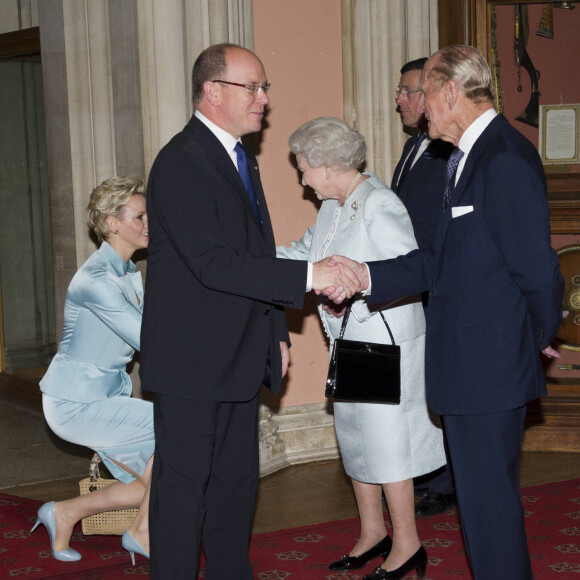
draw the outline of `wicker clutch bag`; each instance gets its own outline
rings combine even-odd
[[[103,512],[82,519],[82,531],[84,535],[122,535],[131,525],[138,511],[138,508],[132,508]],[[100,477],[98,465],[100,460],[96,452],[91,460],[89,471],[89,477],[83,479],[79,482],[80,494],[84,495],[105,487],[118,481],[114,479],[105,479]]]

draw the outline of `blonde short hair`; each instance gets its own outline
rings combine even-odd
[[[141,195],[145,196],[143,189],[143,181],[135,177],[111,177],[104,181],[91,192],[88,207],[88,224],[98,237],[99,242],[106,241],[111,233],[106,222],[108,217],[112,216],[119,220],[122,220],[126,204],[127,204],[133,195]]]

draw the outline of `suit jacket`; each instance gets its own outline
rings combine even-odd
[[[451,207],[439,214],[434,253],[416,251],[392,260],[369,264],[372,283],[370,302],[379,302],[426,290],[430,291],[427,312],[426,374],[428,401],[437,414],[476,414],[515,408],[545,393],[545,381],[538,353],[549,344],[560,324],[563,286],[556,253],[550,246],[549,210],[546,198],[545,176],[537,150],[499,114],[488,126],[473,146],[452,196]]]
[[[283,306],[301,308],[304,299],[307,269],[306,262],[276,260],[273,233],[255,157],[248,151],[248,161],[264,227],[259,225],[240,177],[228,153],[211,131],[193,116],[187,126],[160,151],[150,173],[147,200],[150,238],[146,284],[147,301],[144,311],[140,373],[144,388],[161,393],[213,401],[245,401],[253,398],[262,382],[277,392],[281,383],[281,359],[279,341],[289,341]]]
[[[405,144],[401,157],[395,169],[392,181],[391,189],[400,197],[409,213],[418,245],[420,249],[431,249],[435,236],[436,224],[441,208],[447,160],[453,148],[452,144],[437,139],[432,141],[417,160],[399,188],[397,184],[402,170],[409,155],[419,136],[417,135],[409,138]]]
[[[91,402],[117,396],[131,396],[131,381],[125,370],[126,364],[132,359],[135,349],[139,350],[143,300],[143,290],[141,274],[136,272],[133,262],[126,263],[107,242],[103,242],[100,248],[90,256],[73,277],[66,294],[63,330],[59,348],[40,384],[42,392],[63,399],[76,402]]]
[[[290,247],[279,246],[276,253],[280,257],[307,260],[314,262],[334,254],[343,255],[359,261],[377,260],[394,257],[412,250],[417,247],[408,213],[398,197],[374,174],[365,173],[371,177],[359,184],[337,216],[338,201],[331,199],[323,201],[314,226],[309,229],[301,240],[293,243]],[[397,344],[413,340],[425,334],[425,323],[422,305],[416,296],[414,300],[406,300],[385,308],[383,312]],[[390,344],[390,339],[381,317],[376,315],[377,309],[370,311],[365,300],[359,296],[353,301],[352,312],[344,338]],[[342,319],[330,316],[319,306],[319,313],[326,333],[332,342],[339,335]],[[326,243],[330,232],[333,228],[337,230],[330,243]]]

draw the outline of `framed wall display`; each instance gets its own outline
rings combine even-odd
[[[467,43],[478,48],[487,59],[492,71],[496,93],[503,96],[495,105],[515,127],[536,146],[540,155],[540,106],[561,106],[565,103],[580,104],[580,75],[571,75],[567,55],[580,52],[580,36],[578,32],[580,17],[579,3],[565,2],[547,2],[543,0],[439,0],[439,18],[448,24],[440,29],[440,46],[458,43]],[[550,223],[553,234],[580,234],[580,161],[563,160],[555,162],[544,163],[550,209]],[[517,66],[514,51],[516,38],[520,38],[520,49],[525,49],[528,55],[527,64],[532,66]],[[575,140],[576,155],[580,148]],[[518,30],[524,33],[522,37],[517,35]],[[557,157],[552,146],[552,157]],[[576,109],[577,121],[580,114]],[[520,28],[515,27],[519,20]]]
[[[544,105],[540,105],[539,124],[539,150],[543,164],[569,164],[580,163],[580,103],[578,104]]]

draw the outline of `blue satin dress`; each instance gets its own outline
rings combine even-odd
[[[129,483],[135,479],[133,474],[115,464],[120,462],[137,475],[142,475],[154,451],[153,406],[151,402],[131,397],[131,381],[125,369],[140,346],[140,334],[143,304],[143,288],[141,274],[136,272],[133,262],[126,263],[106,241],[81,267],[74,276],[68,289],[65,301],[63,332],[59,348],[40,384],[43,395],[43,408],[46,421],[54,433],[67,441],[88,447],[97,452],[112,475],[123,483]]]

